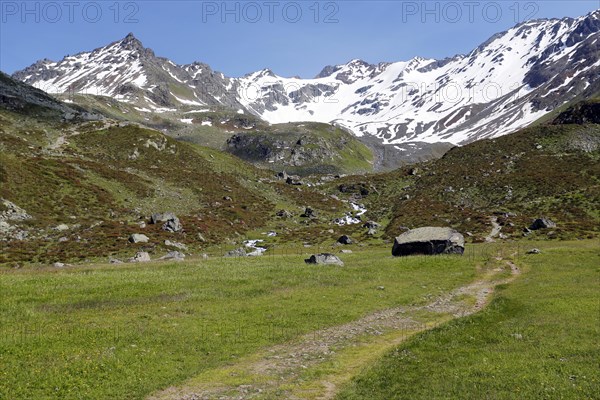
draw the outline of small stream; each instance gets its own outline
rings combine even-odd
[[[264,240],[256,239],[252,239],[254,240],[246,240],[242,243],[246,246],[245,247],[252,250],[251,252],[247,253],[247,256],[262,256],[264,252],[266,252],[267,248],[257,246],[258,243],[264,242]]]
[[[367,209],[362,205],[354,203],[350,203],[352,208],[355,212],[348,212],[344,217],[335,219],[333,222],[340,226],[358,224],[362,222],[361,216],[367,212]]]

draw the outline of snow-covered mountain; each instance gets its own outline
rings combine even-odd
[[[71,91],[110,96],[128,102],[138,103],[141,110],[159,112],[191,105],[221,105],[236,109],[242,108],[272,123],[306,121],[334,123],[345,127],[358,136],[374,136],[402,151],[408,144],[422,142],[430,143],[447,142],[462,144],[482,138],[499,136],[517,130],[579,95],[588,96],[600,91],[600,10],[579,18],[528,21],[496,35],[468,54],[441,60],[417,58],[407,61],[372,65],[360,60],[354,60],[344,65],[326,66],[315,79],[283,78],[268,70],[257,71],[240,78],[230,78],[211,70],[206,64],[177,65],[166,59],[158,57],[131,35],[120,41],[90,52],[67,57],[59,62],[44,60],[14,74],[16,78],[54,94]]]
[[[21,71],[16,72],[13,77],[50,93],[77,93],[112,97],[122,101],[139,104],[140,110],[159,112],[167,112],[183,105],[221,105],[233,108],[240,107],[234,92],[229,90],[232,86],[234,80],[212,70],[207,64],[195,63],[187,65],[177,65],[165,58],[155,56],[152,50],[144,47],[141,42],[130,33],[123,39],[91,52],[84,52],[69,56],[58,62],[44,59]]]
[[[323,122],[333,121],[350,129],[357,135],[369,134],[377,136],[387,143],[396,144],[415,141],[464,143],[481,138],[506,134],[526,125],[579,94],[598,81],[599,69],[600,10],[580,19],[539,20],[523,23],[505,32],[497,34],[466,56],[461,55],[445,60],[415,58],[410,61],[372,65],[360,60],[354,60],[344,65],[326,67],[315,79],[293,79],[278,77],[268,70],[259,71],[239,79],[238,93],[240,101],[252,112],[271,122],[311,120]]]

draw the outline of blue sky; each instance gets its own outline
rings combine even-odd
[[[201,61],[229,76],[238,76],[267,67],[282,76],[313,77],[326,65],[340,64],[356,58],[371,62],[407,60],[415,56],[440,58],[468,52],[495,33],[502,31],[525,19],[581,16],[600,7],[600,0],[502,1],[285,1],[118,1],[32,1],[28,2],[0,0],[0,70],[10,73],[27,66],[42,58],[57,60],[68,54],[91,50],[122,38],[131,32],[158,55],[166,57],[179,64]]]

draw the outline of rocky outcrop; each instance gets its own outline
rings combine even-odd
[[[452,254],[463,254],[465,241],[463,235],[451,228],[435,227],[424,227],[410,230],[395,238],[394,244],[392,250],[392,256],[421,255]]]
[[[558,115],[552,123],[556,125],[567,124],[578,124],[580,125],[588,123],[600,124],[600,102],[589,101],[585,101],[576,104]]]

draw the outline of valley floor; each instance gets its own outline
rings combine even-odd
[[[217,259],[171,264],[100,266],[1,272],[0,280],[3,299],[0,305],[0,362],[0,398],[69,398],[235,399],[304,399],[483,398],[511,398],[517,387],[523,398],[539,398],[539,394],[556,393],[562,398],[593,398],[600,383],[597,372],[599,315],[597,262],[599,245],[596,241],[544,243],[538,255],[525,255],[523,245],[495,243],[469,246],[464,257],[427,257],[391,258],[388,249],[355,250],[354,254],[343,254],[345,268],[305,266],[300,254],[249,259]]]

